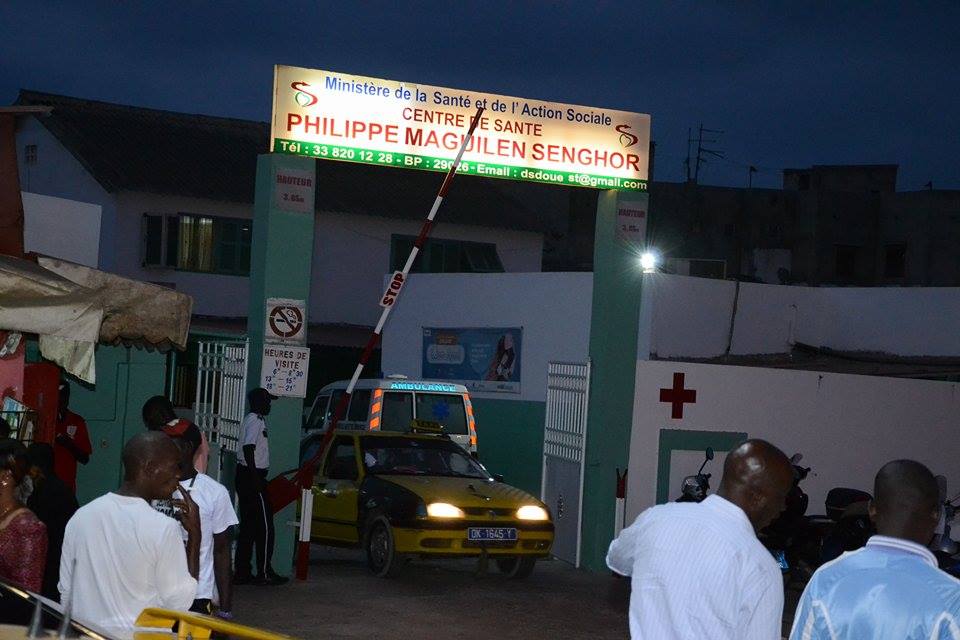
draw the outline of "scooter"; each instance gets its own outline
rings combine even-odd
[[[827,515],[806,515],[809,499],[799,484],[809,475],[811,469],[800,465],[803,455],[797,452],[791,458],[794,474],[794,482],[788,495],[784,512],[768,527],[761,532],[760,539],[778,561],[787,583],[792,579],[805,583],[822,563],[864,544],[873,531],[866,509],[871,494],[854,489],[836,487],[829,491],[825,503]]]
[[[820,564],[836,559],[844,552],[855,550],[864,546],[869,538],[876,532],[868,513],[868,507],[873,495],[860,490],[842,487],[835,487],[828,492],[825,503],[828,515],[834,523],[824,537],[820,555]]]
[[[705,452],[705,458],[696,475],[687,476],[683,479],[681,487],[681,495],[675,502],[702,502],[706,497],[709,490],[709,481],[711,474],[704,474],[703,470],[706,464],[714,458],[714,451],[712,447],[708,447]]]
[[[786,578],[788,573],[799,573],[801,578],[809,578],[818,562],[820,536],[815,534],[821,527],[811,527],[815,523],[819,525],[821,520],[826,520],[821,516],[805,516],[809,503],[809,498],[799,484],[809,475],[811,468],[799,465],[803,458],[802,453],[795,453],[790,460],[793,470],[793,483],[785,501],[785,509],[776,520],[759,534],[759,539],[775,558]]]
[[[940,492],[941,510],[940,521],[933,539],[929,547],[936,557],[940,568],[955,577],[960,577],[960,545],[951,537],[951,523],[957,515],[960,501],[960,494],[950,499],[946,499],[946,478],[942,476],[937,476]]]

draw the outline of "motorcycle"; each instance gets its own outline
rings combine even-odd
[[[714,459],[714,451],[712,447],[708,447],[705,452],[705,458],[698,471],[695,475],[686,476],[683,480],[681,486],[681,495],[675,502],[702,502],[706,497],[709,490],[709,481],[711,474],[704,474],[703,470],[707,463]]]
[[[839,487],[831,489],[825,502],[827,515],[806,515],[810,499],[799,484],[809,475],[811,468],[801,466],[802,454],[796,453],[790,460],[793,467],[794,481],[785,501],[785,509],[774,522],[760,533],[759,538],[779,563],[786,583],[792,579],[805,583],[820,565],[846,551],[862,546],[872,532],[872,526],[867,515],[866,506],[871,498],[870,494],[858,490]]]
[[[960,577],[960,545],[951,537],[951,524],[960,509],[960,494],[948,500],[946,496],[947,490],[945,477],[937,476],[940,492],[941,513],[938,527],[929,547],[936,557],[940,568],[955,577]]]

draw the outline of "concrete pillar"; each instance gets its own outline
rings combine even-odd
[[[265,326],[266,298],[304,299],[309,310],[314,229],[315,160],[291,155],[263,154],[258,157],[250,271],[250,300],[247,331],[250,342],[248,373],[248,388],[260,386]],[[271,475],[298,467],[303,398],[281,398],[273,402],[271,414],[267,419],[269,434]],[[286,523],[296,519],[295,503],[275,515],[276,542],[273,563],[277,573],[288,575],[292,573],[295,529]],[[290,187],[290,176],[300,183],[300,188]],[[311,187],[303,188],[302,180],[309,180]],[[278,173],[287,178],[278,180]]]
[[[581,560],[585,568],[600,571],[605,569],[605,553],[613,536],[615,517],[616,469],[627,469],[634,402],[640,302],[643,278],[639,258],[643,248],[631,234],[622,233],[621,225],[626,218],[619,216],[620,210],[648,212],[648,195],[644,193],[605,191],[599,194],[595,229],[592,313],[589,352],[592,364],[584,484]]]

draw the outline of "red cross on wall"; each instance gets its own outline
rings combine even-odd
[[[696,391],[691,389],[684,389],[684,383],[685,373],[678,372],[673,374],[673,388],[660,388],[660,402],[672,404],[671,419],[683,419],[683,409],[685,403],[696,403]]]

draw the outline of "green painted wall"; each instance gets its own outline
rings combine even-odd
[[[309,310],[309,300],[314,238],[314,214],[289,211],[278,207],[275,192],[277,171],[281,169],[303,171],[315,178],[315,159],[276,154],[263,154],[258,157],[251,255],[250,298],[247,331],[250,342],[248,365],[248,388],[260,386],[265,325],[265,300],[270,297],[302,299]],[[299,463],[299,445],[302,423],[303,399],[284,397],[274,402],[267,422],[269,429],[271,475],[297,467]],[[293,568],[295,531],[287,522],[296,520],[296,504],[284,508],[275,515],[276,542],[273,560],[274,568],[279,574],[288,574]]]
[[[95,386],[87,385],[71,377],[71,409],[86,419],[93,451],[88,465],[80,465],[78,471],[78,500],[83,504],[118,487],[122,474],[121,453],[124,443],[133,435],[143,430],[141,410],[144,401],[150,396],[164,393],[166,370],[166,356],[159,353],[121,347],[98,346],[96,353],[96,370],[97,382]]]
[[[636,208],[647,210],[647,195],[604,190],[598,197],[594,250],[593,295],[589,352],[592,364],[584,482],[582,541],[581,561],[586,568],[598,571],[605,570],[605,554],[613,535],[615,515],[616,469],[628,468],[630,435],[632,430],[642,273],[639,263],[641,248],[617,237],[617,209],[625,203],[636,203]]]
[[[491,473],[502,474],[506,482],[539,497],[541,488],[542,458],[545,402],[477,399],[472,399],[477,422],[478,438],[478,452],[480,459]]]

